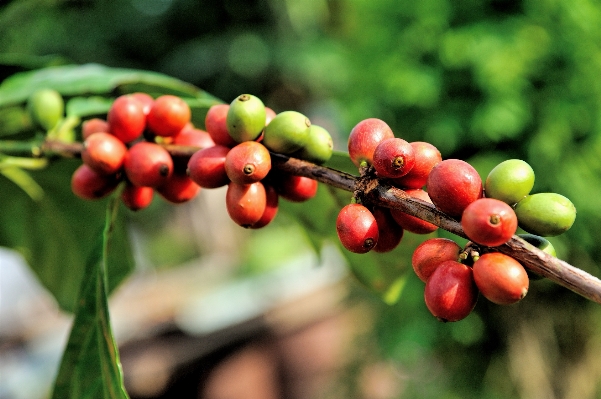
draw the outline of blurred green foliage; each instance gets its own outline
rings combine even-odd
[[[165,73],[202,88],[226,102],[243,92],[252,92],[277,111],[292,109],[306,113],[313,122],[331,130],[338,150],[345,150],[348,131],[362,119],[375,116],[386,121],[398,135],[410,141],[423,140],[435,144],[446,158],[461,158],[471,162],[484,177],[497,163],[513,157],[529,161],[536,174],[534,192],[555,191],[572,199],[579,213],[571,231],[552,239],[560,257],[598,277],[601,263],[601,215],[598,204],[601,197],[601,25],[601,4],[595,0],[425,0],[421,1],[313,0],[197,1],[193,0],[13,0],[0,4],[0,79],[41,66],[94,62],[110,66],[136,68]],[[464,321],[451,325],[439,323],[430,316],[423,302],[421,283],[410,275],[398,303],[391,307],[361,290],[352,298],[370,305],[375,327],[370,336],[378,345],[366,345],[359,363],[392,361],[403,381],[399,396],[415,398],[513,398],[518,397],[595,398],[601,395],[600,375],[593,354],[600,349],[600,307],[546,281],[533,282],[527,299],[516,305],[502,308],[480,300],[474,313]],[[413,244],[424,238],[408,234],[400,248],[384,259],[407,271]],[[301,220],[313,239],[327,232],[325,217]],[[22,116],[17,108],[4,108],[0,114],[0,126],[14,129],[14,124],[3,123],[2,113],[11,115],[9,122]],[[296,209],[290,205],[286,212],[294,217]]]

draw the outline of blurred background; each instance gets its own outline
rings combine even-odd
[[[601,4],[594,0],[454,0],[390,1],[344,0],[113,0],[1,0],[0,5],[0,79],[45,66],[93,63],[161,72],[200,87],[227,103],[243,92],[255,94],[276,111],[297,110],[332,133],[336,148],[345,151],[348,133],[362,118],[377,117],[387,121],[397,136],[410,141],[428,141],[438,147],[444,157],[468,160],[484,177],[498,162],[515,157],[528,161],[536,173],[534,192],[556,192],[571,198],[579,212],[575,224],[566,234],[550,239],[562,259],[594,275],[601,276],[601,211]],[[330,195],[324,187],[312,204],[283,204],[274,223],[261,231],[244,231],[228,219],[221,190],[206,190],[192,202],[178,207],[156,200],[149,209],[126,215],[136,270],[111,296],[111,314],[122,357],[126,385],[132,398],[465,398],[557,398],[574,399],[601,398],[601,307],[547,281],[532,281],[528,296],[516,305],[501,308],[481,298],[474,312],[462,322],[443,324],[432,317],[423,302],[423,283],[410,273],[412,248],[429,236],[451,236],[441,231],[424,237],[406,233],[400,247],[388,255],[351,256],[338,248],[333,219],[346,198]],[[3,249],[0,255],[0,399],[45,398],[52,383],[69,329],[70,315],[63,313],[17,253]],[[388,291],[370,285],[372,274],[386,276]]]

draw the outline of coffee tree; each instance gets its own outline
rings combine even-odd
[[[268,229],[284,203],[300,203],[287,211],[309,232],[318,251],[324,239],[336,241],[349,262],[349,269],[365,289],[391,304],[398,301],[410,272],[423,281],[424,302],[431,315],[444,322],[459,322],[470,314],[479,300],[505,306],[522,300],[528,293],[530,280],[545,278],[590,300],[601,304],[601,280],[558,258],[547,237],[564,234],[576,221],[576,209],[569,198],[554,192],[532,193],[535,166],[518,159],[507,159],[492,168],[484,180],[465,159],[443,159],[434,142],[409,142],[395,134],[385,121],[374,117],[358,121],[349,134],[346,151],[334,151],[331,135],[295,109],[275,112],[250,93],[222,101],[192,85],[158,73],[91,65],[54,67],[13,75],[0,85],[0,115],[2,119],[0,172],[4,177],[0,197],[5,207],[1,217],[0,244],[18,250],[64,310],[73,312],[75,318],[53,390],[54,398],[80,398],[83,392],[91,397],[126,398],[117,348],[112,335],[107,297],[134,268],[125,228],[128,212],[144,212],[152,201],[161,200],[177,206],[209,189],[228,186],[224,199],[229,217],[243,229]],[[395,251],[406,232],[425,238],[412,248],[412,267],[395,265]],[[461,241],[424,235],[441,229]],[[10,210],[17,204],[28,209],[25,215]]]

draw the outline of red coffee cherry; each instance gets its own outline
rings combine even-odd
[[[230,180],[239,184],[250,184],[261,180],[266,177],[271,168],[271,159],[270,154],[266,147],[257,142],[251,141],[245,141],[233,147],[226,156],[225,161],[225,170]]]
[[[215,145],[210,135],[205,131],[196,128],[191,124],[189,124],[181,130],[178,134],[172,137],[172,144],[180,146],[196,147],[200,149],[211,147]],[[174,163],[174,171],[180,173],[185,173],[189,161],[189,157],[183,156],[172,156]]]
[[[276,216],[278,211],[279,201],[279,195],[273,186],[264,184],[266,195],[266,206],[262,216],[257,222],[250,226],[251,229],[258,229],[264,227],[270,223]]]
[[[360,204],[354,203],[347,205],[341,209],[337,218],[336,225],[338,237],[344,248],[354,253],[367,253],[376,246],[379,238],[379,232],[376,220],[368,208]]]
[[[272,109],[268,107],[265,107],[266,115],[266,119],[265,126],[267,126],[275,117],[277,115],[275,111]]]
[[[412,257],[412,266],[415,273],[423,282],[427,282],[429,278],[439,265],[446,261],[458,261],[460,252],[462,251],[461,247],[453,240],[445,238],[431,238],[421,243],[414,251]]]
[[[425,142],[411,142],[410,144],[414,152],[415,163],[412,169],[405,175],[392,181],[398,187],[409,189],[415,189],[422,188],[426,185],[428,177],[433,167],[443,160],[439,150],[432,144]]]
[[[194,198],[200,191],[200,186],[198,185],[185,174],[173,173],[166,182],[157,188],[157,192],[167,201],[176,204],[187,202]]]
[[[97,132],[92,134],[84,141],[81,155],[83,162],[100,174],[112,175],[118,172],[123,165],[125,157],[127,152],[127,148],[123,142],[110,133],[101,132]]]
[[[427,181],[427,190],[431,200],[437,208],[451,216],[459,219],[467,206],[483,195],[483,187],[481,178],[475,169],[468,163],[462,160],[456,159],[449,159],[439,162],[431,171]]]
[[[275,187],[281,197],[291,202],[304,202],[314,197],[317,193],[318,185],[317,181],[307,177],[287,174],[281,174],[276,178]]]
[[[456,261],[449,260],[442,263],[435,269],[426,283],[424,295],[426,305],[432,314],[440,320],[444,322],[450,322],[462,320],[469,315],[475,306],[478,296],[478,290],[474,282],[473,274],[471,268]]]
[[[84,140],[88,138],[92,134],[98,132],[102,132],[106,133],[110,132],[110,128],[107,121],[99,118],[93,118],[82,122],[81,126],[82,132],[82,139]]]
[[[492,253],[487,253],[479,257],[473,265],[473,271],[475,283],[482,294],[490,301],[497,304],[506,305],[515,303],[522,299],[527,294],[529,286],[529,281],[528,276],[523,266],[516,260],[504,254],[494,252]]]
[[[142,92],[136,92],[131,94],[131,96],[138,100],[142,105],[143,111],[145,115],[148,115],[152,106],[154,102],[154,101],[153,97],[146,93]]]
[[[377,145],[374,151],[373,158],[373,165],[379,177],[390,178],[397,178],[407,174],[414,167],[415,161],[415,156],[412,146],[406,141],[397,137],[384,140]]]
[[[377,224],[379,232],[379,237],[377,243],[373,249],[376,252],[381,253],[390,252],[398,246],[402,239],[404,232],[403,228],[392,218],[389,209],[381,207],[374,207],[372,212]]]
[[[132,184],[140,186],[158,187],[164,184],[169,178],[173,171],[173,162],[170,154],[162,147],[154,143],[141,141],[134,144],[128,151],[124,161],[124,170],[128,179]]]
[[[225,159],[231,148],[220,145],[215,146],[202,149],[194,153],[189,159],[187,167],[187,172],[190,178],[200,186],[208,189],[221,187],[226,185],[230,182],[225,169]]]
[[[196,128],[191,124],[188,124],[174,136],[173,135],[172,144],[177,145],[184,146],[197,147],[201,149],[214,146],[215,144],[209,133],[203,130]]]
[[[148,128],[158,136],[169,137],[173,136],[180,132],[190,121],[191,117],[191,111],[189,105],[181,98],[174,95],[162,95],[154,100],[153,104],[148,114],[147,119]]]
[[[146,127],[146,116],[143,109],[144,105],[137,99],[130,95],[122,95],[115,99],[110,108],[107,115],[107,120],[111,133],[125,143],[128,143],[141,137]]]
[[[126,182],[125,186],[121,194],[121,199],[124,205],[128,208],[133,211],[137,211],[146,208],[151,204],[154,197],[154,190],[152,187],[136,186],[130,183],[131,182]]]
[[[348,150],[350,158],[354,164],[358,167],[363,163],[370,165],[373,163],[373,156],[375,149],[379,143],[386,139],[394,137],[394,134],[388,125],[382,120],[375,118],[370,118],[360,121],[351,131],[348,140]]]
[[[256,182],[248,185],[244,185],[231,182],[228,186],[226,194],[226,209],[230,217],[234,222],[243,227],[249,228],[260,220],[264,213],[266,208],[266,191],[264,185],[260,182]]]
[[[518,225],[517,217],[513,209],[509,205],[502,201],[491,198],[480,198],[468,205],[465,209],[462,216],[461,221],[462,228],[469,239],[478,244],[492,247],[501,245],[507,242],[516,232]]]
[[[433,224],[416,217],[409,215],[398,209],[391,209],[391,214],[395,221],[405,230],[417,234],[428,234],[436,231],[438,227]],[[412,189],[404,191],[410,196],[429,203],[432,203],[428,193],[421,189]]]
[[[73,193],[80,198],[87,200],[94,200],[102,198],[113,192],[119,183],[119,179],[114,175],[104,175],[98,173],[85,164],[81,164],[74,172],[71,179],[71,188]]]
[[[217,104],[209,108],[205,118],[205,130],[209,133],[216,144],[222,145],[230,148],[236,145],[237,143],[230,135],[227,128],[227,124],[226,120],[230,105],[228,104]]]

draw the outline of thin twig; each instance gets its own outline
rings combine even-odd
[[[411,197],[402,190],[376,178],[369,178],[365,181],[343,172],[309,163],[298,159],[288,158],[278,154],[272,154],[272,162],[276,167],[289,173],[308,177],[350,192],[356,192],[358,183],[363,186],[362,195],[373,204],[385,207],[399,209],[408,214],[427,221],[458,236],[467,238],[459,222],[439,210],[431,204]],[[509,242],[495,249],[500,252],[510,256],[517,260],[525,267],[535,273],[547,278],[556,283],[567,288],[588,299],[601,304],[601,280],[592,275],[538,249],[516,235]]]
[[[385,207],[399,209],[408,214],[427,221],[458,236],[467,238],[459,222],[439,210],[431,204],[409,196],[402,190],[389,184],[385,181],[368,176],[359,177],[330,168],[278,154],[272,153],[272,166],[287,173],[307,177],[348,192],[359,193],[363,200]],[[601,280],[592,275],[538,249],[516,235],[507,243],[494,249],[516,259],[526,268],[590,300],[601,304]],[[47,141],[39,147],[39,156],[79,156],[83,147],[81,143],[64,143],[53,141]],[[169,145],[163,146],[173,155],[179,157],[190,157],[199,148]]]

